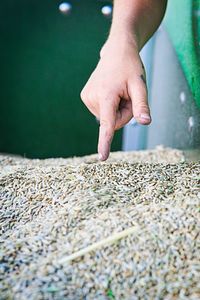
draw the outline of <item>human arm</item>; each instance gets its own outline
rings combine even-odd
[[[139,55],[140,50],[156,30],[160,24],[165,12],[167,0],[114,0],[114,9],[112,23],[109,36],[100,53],[100,59],[98,64],[81,93],[81,98],[90,111],[100,120],[98,151],[100,159],[105,160],[108,158],[111,144],[115,130],[119,129],[129,122],[133,116],[140,124],[148,125],[151,121],[150,112],[147,97],[147,90],[145,76],[145,71]]]

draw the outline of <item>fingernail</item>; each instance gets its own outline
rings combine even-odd
[[[103,161],[101,160],[103,160],[103,156],[100,152],[98,156],[99,160]]]
[[[151,120],[151,117],[147,114],[140,114],[140,116],[139,117],[144,120],[149,121]]]

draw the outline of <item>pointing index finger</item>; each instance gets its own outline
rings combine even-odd
[[[103,161],[104,161],[108,158],[112,141],[114,135],[116,119],[116,101],[114,102],[110,100],[100,108],[100,119],[99,136],[98,147],[99,159]]]

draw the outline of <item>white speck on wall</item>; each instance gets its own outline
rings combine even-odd
[[[60,4],[59,7],[60,12],[64,14],[69,14],[72,8],[72,5],[71,4],[67,2],[64,2]]]
[[[103,6],[101,10],[102,14],[106,16],[110,16],[112,13],[112,6],[108,5],[104,6]]]

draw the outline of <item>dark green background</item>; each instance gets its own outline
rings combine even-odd
[[[67,16],[62,15],[58,9],[60,2],[51,0],[1,0],[0,5],[0,64],[1,68],[0,77],[0,152],[6,152],[20,154],[29,157],[62,157],[88,154],[96,152],[98,133],[98,125],[93,117],[84,106],[80,100],[80,92],[99,59],[99,51],[108,34],[110,21],[101,14],[101,7],[109,2],[105,1],[82,0],[72,1],[72,13]],[[113,150],[121,150],[121,133],[119,132],[114,139]]]

